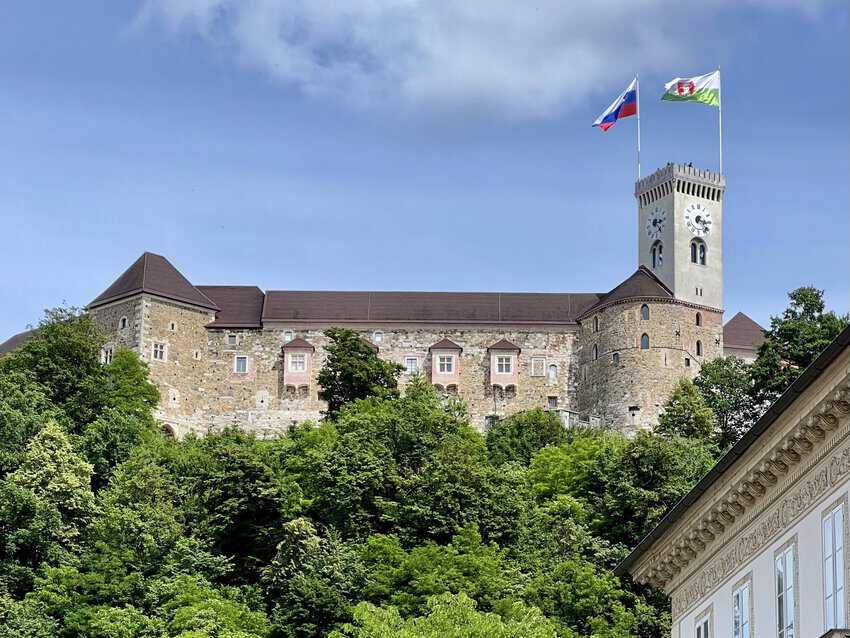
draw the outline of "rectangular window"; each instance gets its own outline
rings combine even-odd
[[[109,347],[104,347],[101,352],[101,363],[107,365],[111,363],[113,358],[113,348]]]
[[[409,375],[417,374],[419,371],[419,361],[417,357],[407,357],[404,359],[405,373]]]
[[[548,396],[547,399],[547,407],[552,410],[557,409],[558,407],[558,397],[556,396]]]
[[[545,376],[545,358],[541,357],[533,357],[531,361],[531,376],[538,377]]]
[[[696,638],[710,638],[709,631],[709,617],[706,617],[700,620],[699,620],[696,626]]]
[[[823,573],[824,583],[825,631],[845,627],[844,562],[843,554],[844,522],[843,504],[840,504],[825,515],[822,522]]]
[[[512,356],[501,356],[497,356],[497,373],[502,374],[512,374]]]
[[[775,562],[775,567],[777,622],[777,638],[797,638],[795,623],[795,568],[794,545],[792,544],[776,555]]]
[[[750,620],[750,585],[748,582],[734,591],[733,596],[733,638],[751,638],[750,628],[751,624]]]
[[[227,337],[227,345],[237,345],[237,335],[233,334],[228,334]]]
[[[440,374],[453,374],[453,355],[440,355],[438,358],[438,370]]]
[[[234,359],[234,372],[238,374],[243,374],[247,373],[248,361],[247,356],[236,356]]]
[[[153,359],[159,361],[165,361],[166,357],[166,348],[165,344],[161,343],[153,343]]]
[[[302,353],[294,353],[289,355],[289,372],[306,372],[306,354]]]

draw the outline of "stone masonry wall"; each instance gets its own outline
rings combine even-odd
[[[594,314],[583,319],[578,357],[581,378],[578,404],[580,412],[602,415],[608,424],[625,433],[651,428],[656,422],[663,406],[675,385],[684,376],[693,377],[698,373],[702,363],[722,355],[722,313],[693,307],[676,302],[646,301],[650,311],[649,320],[641,319],[642,300],[609,306],[596,313],[599,319],[599,331],[594,331]],[[642,334],[649,335],[649,350],[639,348]],[[697,340],[702,344],[702,355],[697,355]],[[696,325],[696,312],[701,314],[701,326]],[[597,347],[598,357],[593,359],[593,345]],[[620,362],[615,362],[615,352]]]
[[[142,305],[140,296],[117,302],[100,307],[93,313],[93,317],[101,332],[108,337],[104,347],[125,347],[138,351],[141,340],[142,326]],[[126,328],[121,329],[121,318],[126,318],[127,322]]]

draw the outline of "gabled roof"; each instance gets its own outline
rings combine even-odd
[[[739,312],[723,326],[723,332],[724,346],[727,347],[757,350],[765,339],[764,330],[760,325],[742,312]]]
[[[429,347],[429,351],[434,350],[455,350],[462,351],[462,347],[454,342],[447,338],[444,338]]]
[[[312,351],[315,350],[314,346],[304,339],[299,337],[297,337],[283,345],[283,349],[308,349]]]
[[[6,354],[15,350],[28,341],[35,333],[37,329],[30,329],[16,334],[0,344],[0,355]]]
[[[148,252],[146,252],[138,259],[102,293],[89,304],[89,309],[141,293],[147,293],[212,310],[219,310],[218,306],[189,282],[165,257]]]
[[[640,266],[631,276],[606,294],[602,295],[598,302],[589,308],[584,314],[604,305],[608,305],[618,301],[635,298],[673,298],[673,293],[653,272],[644,266]]]
[[[599,295],[595,293],[404,292],[332,291],[275,291],[266,292],[262,318],[264,322],[316,321],[389,322],[492,323],[544,323],[567,324],[575,323],[576,317],[599,300]]]
[[[515,351],[519,352],[520,348],[516,345],[506,339],[502,339],[488,347],[488,350],[496,350]]]
[[[624,575],[671,527],[675,525],[702,496],[711,489],[715,482],[745,454],[770,427],[819,376],[827,368],[850,346],[850,325],[839,334],[762,415],[734,446],[729,449],[720,459],[680,501],[670,508],[654,529],[649,532],[632,551],[615,569],[614,573],[619,576]]]
[[[214,321],[206,326],[210,328],[257,328],[262,327],[261,318],[262,310],[265,297],[264,293],[256,286],[197,286],[196,288],[205,296],[218,306],[219,310]]]

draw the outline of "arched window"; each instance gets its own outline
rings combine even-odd
[[[702,316],[700,312],[696,312],[695,322],[696,326],[702,326]]]
[[[594,361],[598,359],[598,346],[594,344],[592,351],[592,357]]]
[[[558,372],[557,365],[553,364],[548,366],[548,378],[550,382],[556,381]]]
[[[599,317],[598,315],[594,317],[594,332],[598,332],[599,330],[600,324]]]
[[[643,350],[648,350],[650,346],[650,343],[648,334],[644,333],[641,337],[640,342],[640,348]]]
[[[127,317],[123,315],[120,319],[119,325],[121,330],[125,330],[127,328],[128,322]]]
[[[649,320],[650,314],[649,307],[646,303],[641,306],[640,312],[642,321],[643,320]]]
[[[707,255],[705,243],[699,239],[693,239],[690,245],[690,252],[691,262],[700,265],[706,265],[707,261],[706,257]]]
[[[702,356],[703,352],[702,343],[698,340],[696,343],[696,355],[698,356]]]
[[[663,265],[663,245],[661,241],[655,241],[651,248],[651,263],[653,269],[661,268]]]

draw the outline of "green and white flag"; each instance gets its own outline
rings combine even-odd
[[[689,78],[676,78],[665,84],[666,90],[661,99],[669,101],[678,101],[697,102],[720,107],[720,70],[708,74]]]

